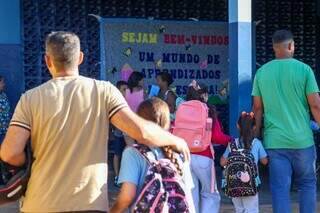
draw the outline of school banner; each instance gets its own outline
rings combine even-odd
[[[133,71],[141,71],[145,76],[145,86],[148,88],[155,83],[156,74],[162,71],[170,73],[174,80],[173,88],[179,96],[184,96],[188,86],[193,79],[208,85],[210,96],[210,102],[217,104],[223,104],[227,103],[229,90],[228,75],[228,38],[227,23],[221,22],[179,21],[168,21],[137,19],[120,19],[106,18],[101,23],[101,31],[102,59],[102,66],[104,70],[102,77],[114,83],[122,79],[127,79],[128,75]]]

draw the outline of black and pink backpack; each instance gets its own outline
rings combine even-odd
[[[169,159],[156,159],[156,157],[149,147],[142,145],[136,144],[132,146],[146,159],[149,164],[144,183],[142,190],[133,208],[133,212],[138,213],[144,213],[148,212],[153,213],[158,213],[167,212],[172,213],[176,212],[183,213],[189,213],[189,208],[185,193],[183,188],[184,184],[180,175],[175,167]]]
[[[256,182],[256,178],[258,175],[258,169],[256,163],[255,165],[254,157],[249,150],[241,148],[241,143],[237,140],[233,140],[230,144],[231,151],[228,156],[227,164],[224,172],[226,181],[225,194],[229,197],[235,198],[236,197],[240,197],[253,196],[258,193],[258,188]]]

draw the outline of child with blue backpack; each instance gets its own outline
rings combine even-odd
[[[236,213],[255,213],[259,212],[258,187],[261,183],[258,173],[258,162],[264,165],[268,164],[267,154],[260,140],[254,138],[254,134],[256,126],[255,123],[254,113],[241,112],[242,113],[238,120],[237,125],[240,137],[231,142],[228,146],[220,161],[221,166],[225,167],[225,180],[223,184],[226,195],[232,198]]]
[[[148,147],[140,144],[136,144],[126,148],[122,157],[121,167],[118,181],[121,185],[121,189],[116,201],[110,211],[111,213],[122,212],[195,212],[192,198],[191,189],[193,185],[191,174],[188,162],[183,163],[180,155],[174,153],[170,147],[159,148],[153,147]],[[138,115],[145,119],[156,123],[164,129],[168,130],[170,126],[170,113],[168,105],[159,98],[152,98],[144,101],[140,104],[137,110]]]

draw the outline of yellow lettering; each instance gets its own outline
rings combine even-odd
[[[135,43],[135,33],[129,33],[129,42],[131,43]]]
[[[148,43],[149,42],[148,38],[148,34],[147,33],[143,33],[142,43]]]
[[[149,43],[157,43],[157,34],[149,34]]]
[[[127,32],[123,32],[122,35],[122,42],[126,42],[124,43],[128,42],[128,33]]]
[[[141,43],[142,41],[142,34],[140,33],[139,32],[137,37],[139,38],[136,39],[136,43]]]
[[[122,42],[127,43],[145,43],[156,44],[157,42],[157,34],[147,33],[141,33],[127,32],[123,32],[122,35]]]

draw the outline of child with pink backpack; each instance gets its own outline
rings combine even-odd
[[[192,190],[193,184],[189,165],[188,161],[183,163],[180,155],[174,153],[170,147],[159,148],[153,147],[149,147],[140,144],[136,144],[126,148],[122,157],[121,167],[119,177],[119,183],[122,184],[120,192],[115,203],[109,213],[128,212],[168,212],[195,213],[191,190]],[[151,98],[141,103],[137,109],[137,114],[145,119],[156,123],[168,131],[170,124],[170,114],[168,105],[159,98]]]
[[[217,187],[215,177],[214,155],[212,135],[217,135],[215,131],[217,131],[216,125],[218,121],[213,108],[208,106],[203,99],[201,87],[199,85],[196,81],[193,81],[189,86],[187,93],[186,101],[180,105],[176,113],[176,118],[173,130],[173,134],[186,140],[191,152],[191,170],[193,181],[195,186],[192,191],[195,208],[197,213],[205,213],[207,212],[218,213],[220,206],[220,196]],[[232,138],[226,137],[227,141]]]

